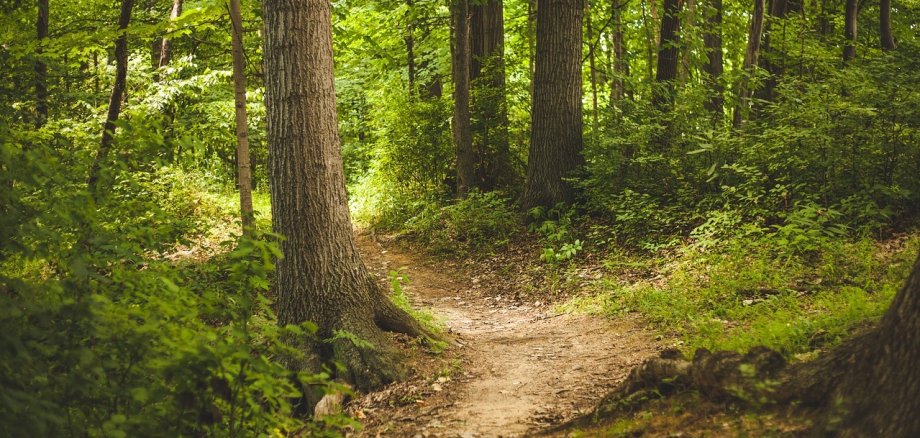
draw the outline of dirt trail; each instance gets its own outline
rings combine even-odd
[[[373,418],[364,434],[370,436],[506,437],[527,435],[590,410],[602,396],[627,375],[630,369],[657,351],[654,338],[635,321],[627,318],[615,321],[584,316],[553,314],[549,308],[504,301],[490,296],[449,264],[430,265],[391,246],[384,247],[370,236],[361,236],[358,243],[370,269],[379,275],[398,269],[411,279],[405,289],[416,307],[429,308],[444,319],[457,342],[460,366],[450,381],[435,385],[436,390],[420,406],[409,406],[400,413],[381,409],[376,414],[387,418]]]

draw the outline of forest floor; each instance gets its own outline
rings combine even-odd
[[[614,319],[556,313],[546,302],[526,302],[490,292],[501,287],[490,284],[502,279],[492,278],[483,283],[456,262],[430,260],[370,235],[362,235],[357,242],[370,270],[384,279],[393,270],[410,278],[404,288],[415,308],[424,308],[443,320],[452,346],[442,354],[424,354],[412,361],[416,378],[364,396],[349,404],[349,412],[365,424],[361,436],[481,437],[530,435],[591,411],[603,395],[625,378],[631,369],[661,349],[653,334],[636,318],[628,316]]]

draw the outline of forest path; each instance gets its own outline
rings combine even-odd
[[[427,308],[444,319],[454,340],[459,362],[449,381],[425,381],[428,398],[400,409],[381,409],[368,414],[368,427],[362,434],[366,436],[505,437],[528,435],[591,410],[601,397],[626,376],[632,368],[657,352],[655,338],[633,318],[613,320],[579,315],[555,314],[549,309],[505,301],[489,296],[454,264],[427,262],[418,256],[408,254],[392,245],[382,245],[373,236],[358,237],[358,243],[368,267],[378,276],[397,269],[411,279],[404,288],[416,308]]]

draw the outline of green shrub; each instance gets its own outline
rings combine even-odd
[[[471,251],[489,251],[504,245],[513,232],[518,229],[518,217],[510,205],[510,201],[496,192],[482,193],[474,191],[452,204],[441,207],[429,205],[420,213],[406,223],[406,229],[421,241],[426,243],[435,252],[447,254],[461,254]]]

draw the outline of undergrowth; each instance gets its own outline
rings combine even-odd
[[[739,237],[723,240],[716,248],[704,248],[691,241],[678,249],[672,256],[652,256],[621,251],[611,252],[605,262],[606,276],[592,285],[594,293],[577,297],[559,306],[560,311],[616,315],[631,312],[638,312],[664,337],[675,340],[688,354],[698,348],[744,351],[755,345],[764,345],[789,356],[805,357],[811,352],[838,344],[858,328],[881,317],[906,277],[920,244],[920,236],[913,234],[908,237],[879,241],[867,237],[830,239],[818,245],[811,238],[807,244],[818,246],[807,252],[790,251],[787,237],[781,233],[769,233],[754,237]],[[641,279],[634,282],[619,280],[628,273],[638,274]]]

